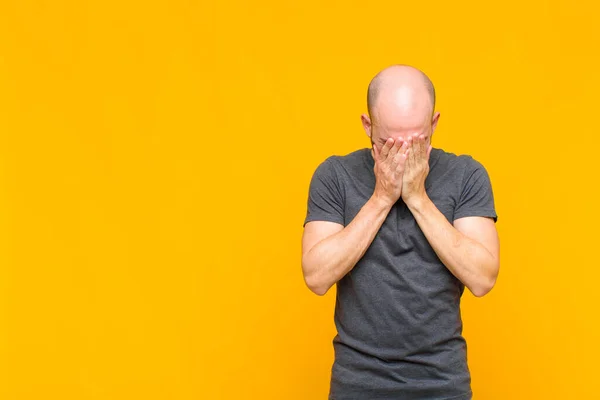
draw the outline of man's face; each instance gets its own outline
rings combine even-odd
[[[379,150],[383,147],[388,139],[400,140],[401,144],[411,136],[425,135],[428,144],[431,143],[431,137],[437,123],[437,119],[440,113],[436,113],[432,118],[420,118],[416,120],[413,118],[397,118],[396,121],[377,120],[369,124],[367,131],[368,135],[370,131],[370,136],[371,144],[376,143]]]
[[[395,140],[400,140],[401,145],[407,140],[409,136],[418,136],[422,134],[426,136],[427,139],[427,143],[430,143],[431,137],[431,125],[429,125],[411,129],[395,130],[389,130],[377,125],[372,125],[371,130],[371,144],[376,143],[378,148],[381,149],[389,138],[393,138]]]

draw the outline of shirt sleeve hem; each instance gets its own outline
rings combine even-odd
[[[466,217],[489,217],[494,219],[494,222],[497,222],[498,217],[496,212],[492,209],[473,209],[475,210],[470,210],[461,212],[454,215],[454,220],[455,220]]]
[[[332,222],[337,223],[341,225],[344,225],[343,221],[336,217],[332,216],[313,216],[305,219],[305,220],[303,224],[303,228],[308,222],[317,221],[321,221]]]

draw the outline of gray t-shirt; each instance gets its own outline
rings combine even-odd
[[[342,400],[416,399],[453,400],[467,400],[472,398],[470,371],[468,367],[466,342],[462,334],[460,300],[465,287],[440,261],[404,202],[400,199],[392,208],[367,251],[351,271],[338,282],[334,321],[338,332],[333,341],[335,360],[332,367],[329,399]],[[347,226],[373,194],[376,180],[373,171],[374,161],[368,147],[343,156],[330,156],[317,167],[310,184],[305,224],[310,221],[331,221]],[[456,155],[433,147],[429,160],[430,170],[425,183],[428,196],[451,223],[456,219],[469,216],[483,216],[497,219],[490,180],[485,168],[469,155]]]

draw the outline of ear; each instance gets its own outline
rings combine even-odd
[[[440,112],[436,112],[433,117],[432,120],[432,127],[431,134],[433,134],[437,126],[439,120],[440,114]]]
[[[366,114],[362,114],[361,117],[361,121],[366,134],[370,139],[372,136],[371,126],[372,127],[371,121],[368,115]]]

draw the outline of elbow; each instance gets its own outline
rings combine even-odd
[[[312,285],[308,285],[307,283],[308,288],[315,294],[319,296],[323,296],[328,292],[328,288],[324,286]]]
[[[304,277],[305,283],[309,290],[315,294],[319,296],[323,296],[328,292],[329,288],[327,285],[317,279],[313,275],[309,275],[305,274]]]
[[[470,289],[472,293],[475,297],[482,297],[489,293],[492,290],[496,283],[497,277],[497,272],[493,273],[485,276],[474,286]],[[497,267],[493,270],[497,271]]]
[[[319,296],[324,296],[328,291],[330,287],[324,283],[314,271],[315,270],[311,268],[306,264],[303,258],[302,266],[304,281],[309,290],[315,294]]]
[[[493,284],[481,284],[477,286],[472,288],[471,287],[471,291],[474,296],[479,298],[484,296],[489,293],[492,289],[493,288]]]

